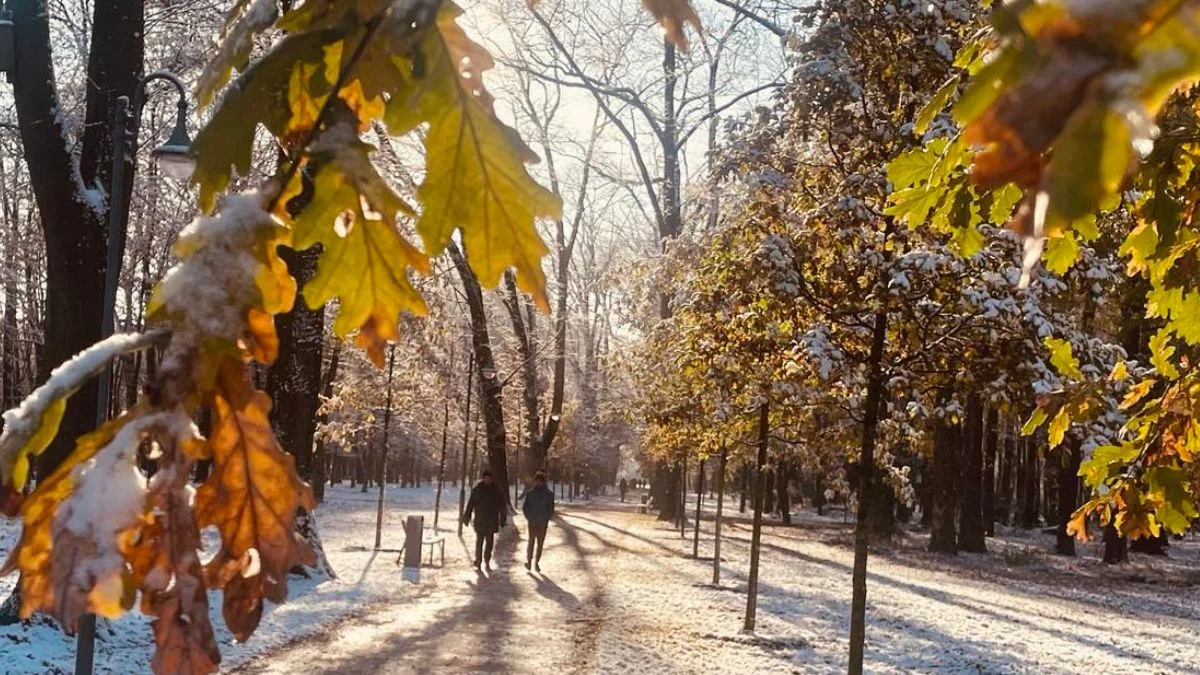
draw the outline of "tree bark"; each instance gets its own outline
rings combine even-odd
[[[1023,479],[1020,488],[1020,514],[1019,523],[1022,528],[1030,529],[1036,526],[1038,519],[1038,488],[1040,483],[1038,465],[1038,444],[1034,437],[1026,437],[1021,444],[1023,448],[1021,452],[1021,475]]]
[[[776,502],[777,509],[782,523],[790,525],[792,523],[790,495],[788,490],[790,479],[787,462],[781,460],[777,465],[775,472]]]
[[[697,493],[695,511],[693,541],[693,558],[699,558],[699,540],[702,500],[704,485],[705,470],[706,458],[701,458],[698,475]]]
[[[849,660],[848,672],[852,675],[862,675],[865,643],[865,616],[867,592],[866,582],[870,539],[869,524],[877,427],[883,392],[883,358],[888,319],[887,312],[881,309],[875,313],[871,347],[867,363],[867,390],[864,404],[861,443],[859,481],[859,499],[855,530],[855,551],[852,578],[852,597]]]
[[[999,417],[998,410],[993,406],[989,406],[986,424],[986,435],[983,472],[982,497],[982,514],[984,534],[988,538],[994,536],[996,513],[995,495],[996,487],[995,483],[998,442],[998,433]]]
[[[324,498],[327,479],[327,468],[332,460],[328,456],[327,446],[324,439],[320,438],[316,441],[314,467],[312,482],[315,502],[321,503]],[[332,398],[334,385],[338,373],[342,344],[341,340],[335,340],[331,354],[329,366],[322,378],[322,396],[326,399]],[[322,425],[328,423],[328,414],[322,411],[318,417],[317,424]]]
[[[279,252],[297,282],[298,290],[293,307],[289,312],[275,316],[276,331],[279,338],[279,356],[267,371],[267,390],[273,401],[271,421],[280,445],[295,458],[297,472],[302,479],[313,482],[315,470],[313,447],[317,425],[322,383],[322,355],[324,336],[324,309],[310,310],[303,297],[303,286],[315,275],[319,252],[315,249],[297,252],[282,247]]]
[[[754,509],[749,573],[747,587],[747,603],[743,629],[747,631],[754,631],[756,624],[756,616],[763,506],[764,488],[764,470],[767,460],[767,453],[769,438],[769,405],[765,400],[759,407],[756,470],[754,480]]]
[[[451,242],[447,249],[462,282],[471,319],[472,343],[480,393],[480,407],[483,413],[489,467],[493,474],[493,478],[508,499],[509,482],[506,458],[507,445],[502,397],[502,386],[499,380],[491,344],[486,312],[483,301],[482,290],[474,273],[470,268],[464,256],[455,243]]]
[[[108,212],[111,205],[128,205],[133,180],[125,180],[126,189],[123,195],[107,195],[112,182],[112,113],[117,96],[132,96],[143,65],[144,8],[142,0],[112,0],[94,3],[86,89],[86,109],[78,161],[72,151],[73,141],[58,94],[52,62],[50,16],[46,0],[9,0],[18,60],[12,81],[18,121],[33,193],[38,207],[46,248],[45,344],[40,376],[44,379],[52,368],[99,340],[103,304]],[[93,429],[98,390],[94,381],[71,396],[56,439],[38,459],[39,476],[48,475],[73,449],[76,438]]]
[[[721,451],[717,477],[717,504],[714,522],[713,586],[720,585],[721,543],[721,529],[725,491],[725,481],[727,462],[727,449],[723,443]]]
[[[1081,441],[1073,436],[1069,436],[1062,450],[1063,454],[1057,477],[1057,514],[1056,551],[1057,555],[1076,556],[1075,537],[1067,533],[1067,525],[1077,505],[1079,489],[1079,481],[1078,472],[1082,457]]]
[[[967,400],[965,423],[963,428],[959,498],[959,517],[958,548],[963,551],[975,553],[985,553],[987,549],[982,521],[982,483],[983,461],[982,451],[983,431],[983,405],[977,394],[970,394]]]
[[[929,550],[933,552],[956,554],[958,550],[955,522],[955,513],[958,502],[956,491],[957,475],[957,456],[961,435],[961,426],[938,418],[935,422],[933,438],[933,465],[932,469],[933,499]]]

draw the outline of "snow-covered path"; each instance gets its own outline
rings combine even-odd
[[[711,586],[712,562],[691,559],[692,540],[629,505],[600,497],[587,504],[563,504],[548,537],[542,576],[523,570],[524,519],[501,534],[496,551],[502,569],[483,579],[467,564],[474,536],[455,537],[458,490],[449,488],[443,500],[442,532],[447,532],[446,568],[423,569],[420,584],[404,582],[393,552],[373,552],[376,496],[337,485],[317,513],[326,551],[340,577],[335,580],[293,579],[289,603],[269,607],[257,634],[247,644],[235,644],[223,625],[215,593],[212,611],[228,673],[457,673],[474,672],[639,673],[845,673],[849,626],[851,525],[798,509],[796,526],[767,525],[764,532],[757,633],[742,634],[750,526],[734,508],[726,522],[721,587]],[[992,554],[948,558],[924,553],[925,535],[910,533],[894,546],[873,551],[870,564],[866,668],[869,673],[946,673],[1127,674],[1200,672],[1200,541],[1176,542],[1167,560],[1136,557],[1132,564],[1112,569],[1099,563],[1097,545],[1084,545],[1077,560],[1046,555],[1050,542],[1037,533],[1011,532],[987,542]],[[0,674],[70,673],[74,640],[51,627],[38,622],[0,628]],[[97,660],[97,673],[144,673],[152,646],[146,618],[132,612],[117,622],[104,622]],[[432,526],[433,489],[388,487],[383,547],[399,547],[404,516],[421,513]],[[712,556],[712,516],[702,522],[700,556]],[[0,523],[0,555],[16,540],[16,527]],[[0,595],[16,579],[0,578]]]
[[[524,537],[509,529],[497,544],[501,571],[480,579],[466,563],[471,536],[448,543],[447,569],[428,573],[416,592],[406,591],[394,602],[376,603],[317,638],[309,638],[248,663],[237,673],[438,672],[845,673],[852,552],[844,545],[846,526],[827,520],[808,519],[799,526],[766,528],[757,634],[741,634],[749,528],[744,522],[730,523],[723,558],[723,586],[711,587],[711,563],[690,559],[691,540],[627,506],[599,498],[587,506],[566,506],[549,533],[542,577],[522,569]],[[950,560],[919,553],[919,540],[872,557],[869,597],[867,671],[873,673],[1193,673],[1200,658],[1194,579],[1183,586],[1130,582],[1097,574],[1086,558],[1065,571],[1038,560],[1010,568],[997,556]],[[711,554],[711,538],[701,536],[701,555]],[[1184,565],[1195,565],[1195,551],[1183,549]]]

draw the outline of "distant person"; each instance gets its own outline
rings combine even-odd
[[[534,476],[534,485],[525,495],[522,509],[528,525],[529,535],[525,568],[530,570],[531,564],[536,571],[540,572],[540,561],[549,523],[554,513],[555,507],[554,492],[547,486],[545,474],[540,471]]]
[[[626,495],[628,488],[628,482],[624,477],[620,479],[619,486],[620,499],[623,504],[626,499]]]
[[[495,534],[506,524],[507,512],[507,504],[506,495],[495,482],[491,470],[483,471],[481,481],[474,486],[464,512],[464,523],[470,525],[474,515],[474,529],[476,533],[474,567],[491,571],[490,561],[493,553]]]

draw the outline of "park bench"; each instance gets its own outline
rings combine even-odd
[[[428,566],[432,568],[435,549],[439,552],[439,566],[444,567],[445,563],[445,537],[439,534],[435,531],[426,530],[422,530],[422,538],[420,543],[422,548],[422,553],[421,558],[424,558],[424,550],[428,548]],[[404,556],[404,551],[408,544],[407,538],[405,542],[399,550],[399,554],[396,560],[396,565],[399,566],[403,564]]]

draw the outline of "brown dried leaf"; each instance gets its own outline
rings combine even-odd
[[[269,422],[270,398],[263,392],[249,390],[243,373],[238,377],[224,371],[211,405],[215,419],[209,445],[213,460],[213,472],[196,494],[196,518],[200,527],[215,525],[221,534],[222,548],[204,569],[209,587],[225,589],[223,613],[227,624],[238,640],[246,640],[258,626],[264,598],[280,604],[287,598],[287,572],[295,564],[311,557],[306,544],[295,535],[294,520],[297,506],[313,507],[311,492],[295,473],[293,458],[280,449]]]
[[[36,611],[56,611],[60,608],[57,599],[55,565],[63,566],[55,549],[54,525],[60,504],[70,496],[74,488],[74,474],[76,466],[90,459],[114,437],[136,414],[131,412],[107,423],[95,431],[80,437],[72,454],[46,479],[40,482],[37,488],[21,505],[20,514],[24,522],[21,538],[0,571],[1,576],[19,569],[21,573],[19,582],[22,618],[28,618]],[[68,628],[73,630],[78,611],[73,611],[71,616],[58,616]],[[70,609],[66,604],[61,609]],[[86,606],[86,600],[79,601]]]
[[[983,148],[975,157],[971,175],[975,184],[987,190],[1012,182],[1024,188],[1036,186],[1042,173],[1043,155],[1084,99],[1091,81],[1110,64],[1112,58],[1066,44],[1054,44],[1045,65],[998,98],[992,106],[968,125],[964,133],[967,141]]]
[[[702,28],[699,18],[689,0],[643,0],[643,5],[649,12],[662,26],[666,33],[666,39],[672,43],[681,51],[687,51],[689,46],[685,31],[685,25],[690,25],[695,31],[700,32]]]

